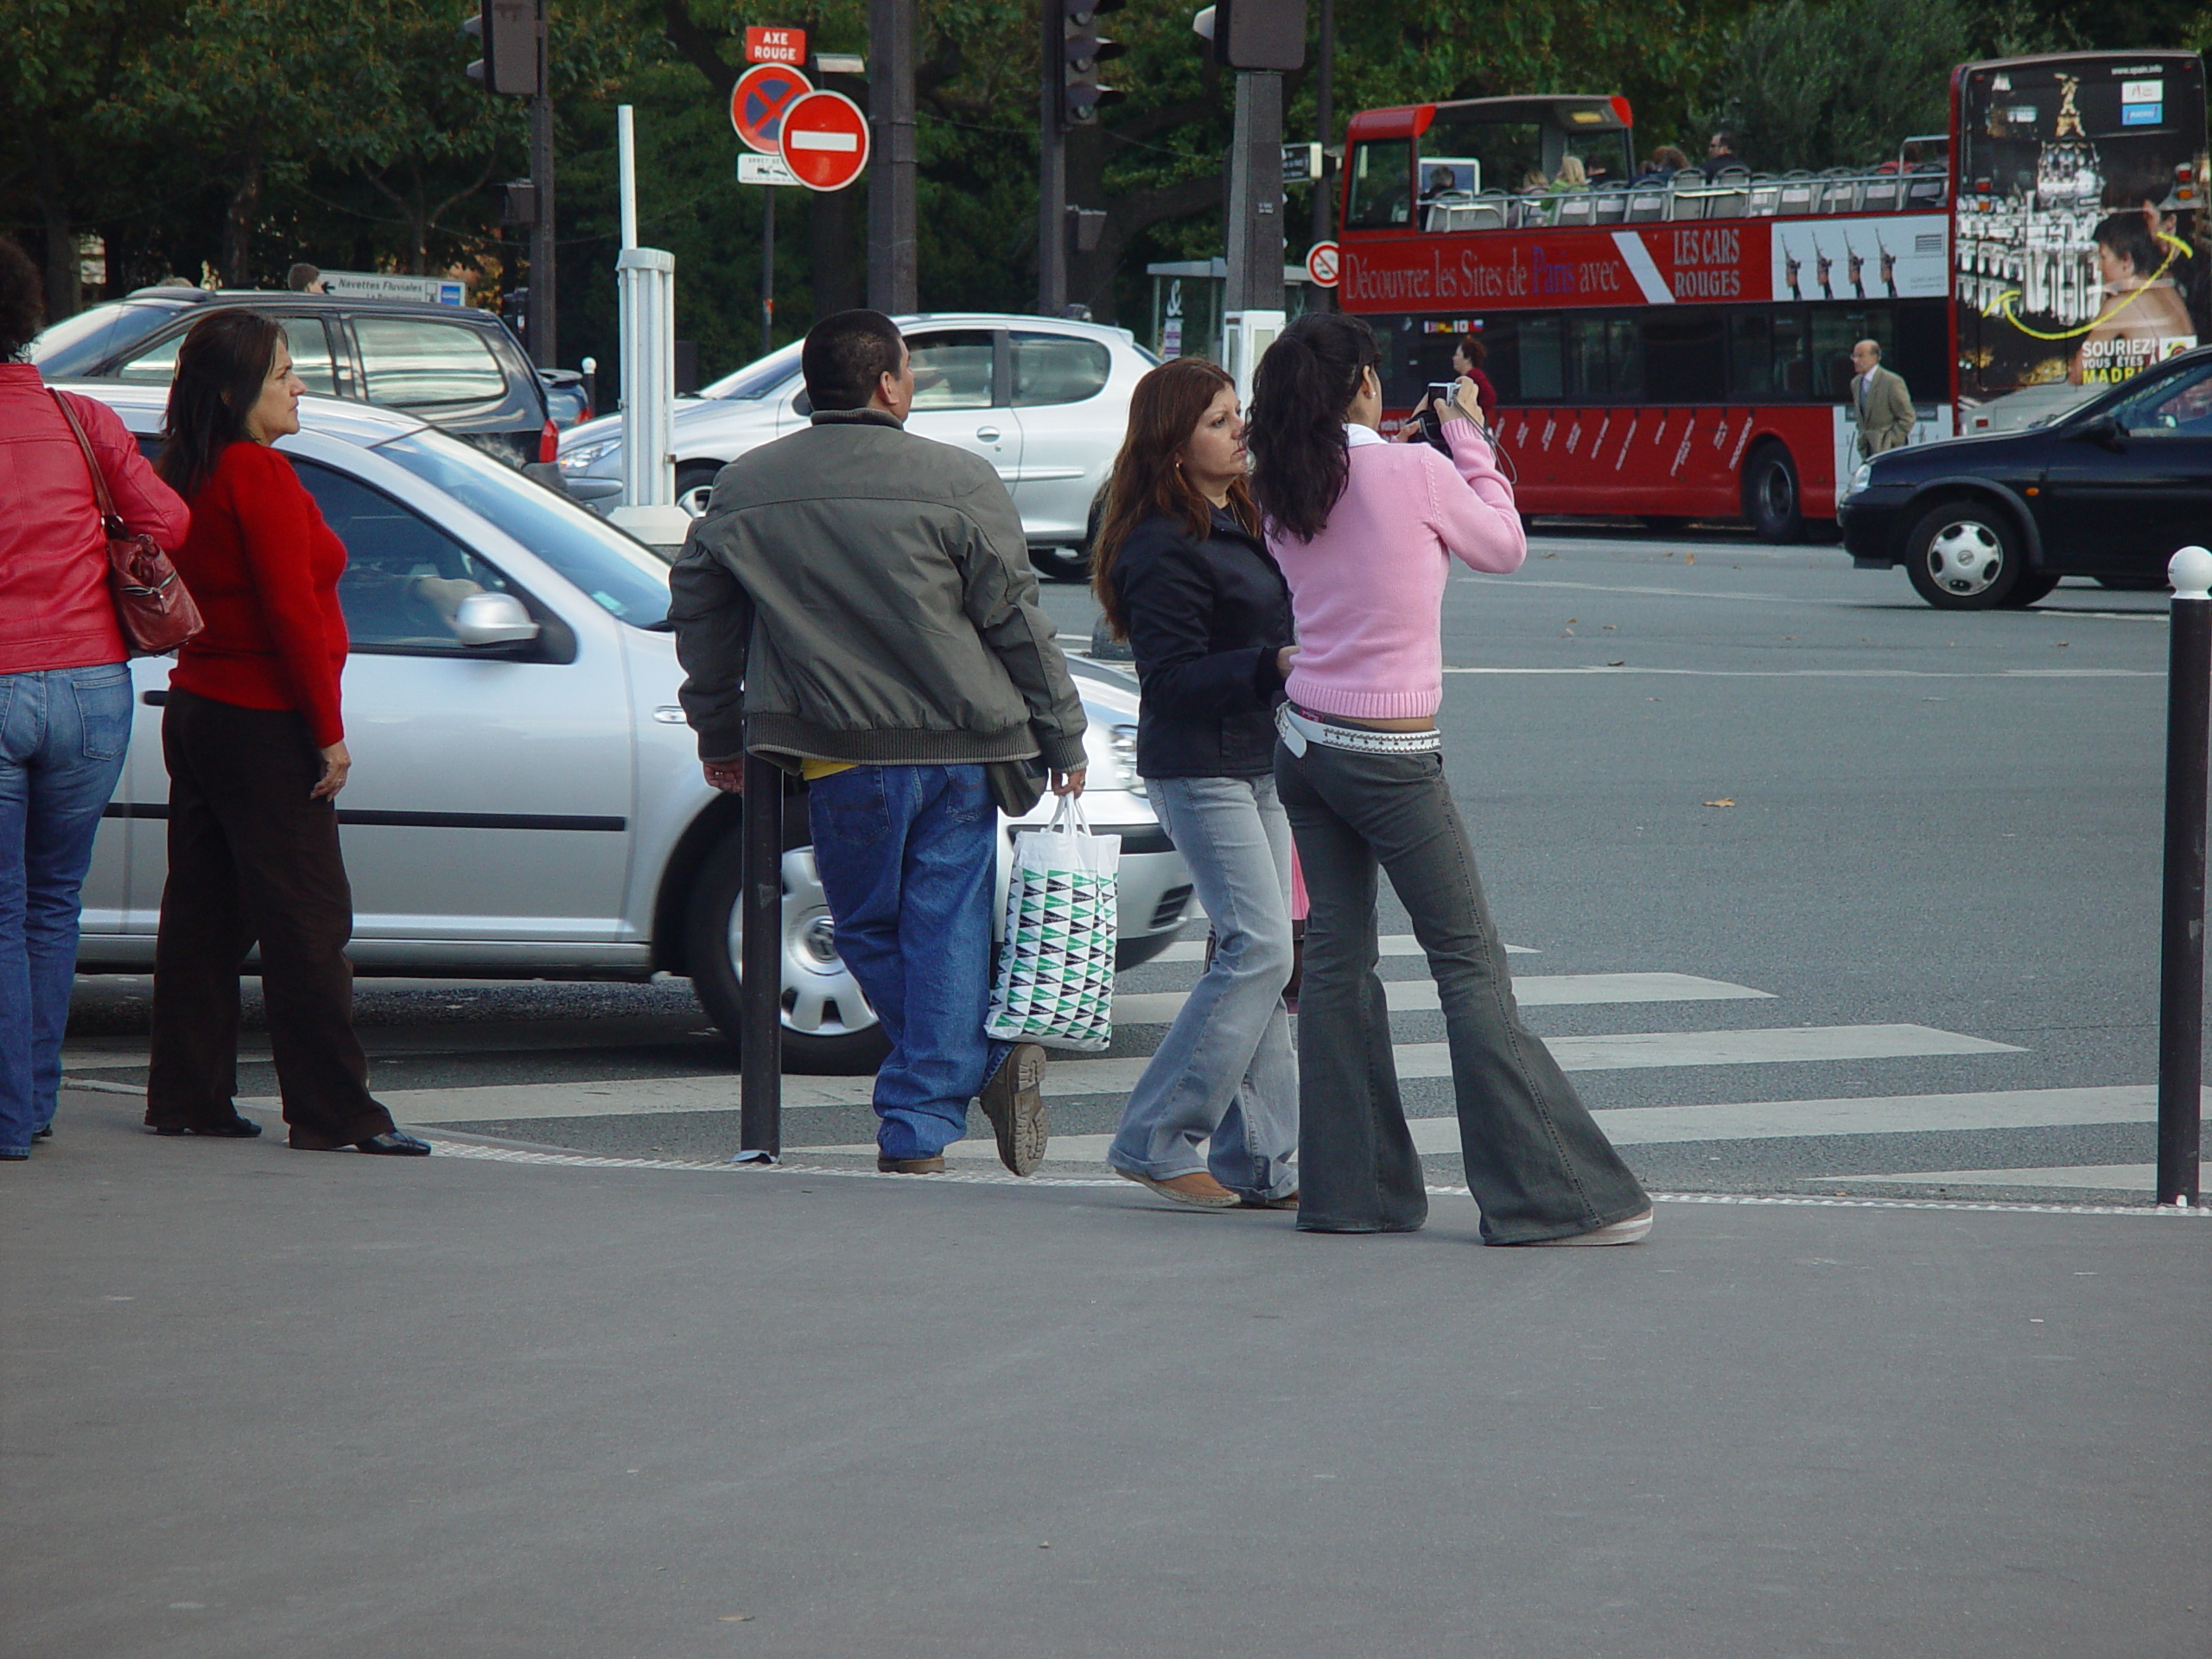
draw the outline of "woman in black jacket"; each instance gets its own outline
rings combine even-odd
[[[1142,688],[1136,763],[1154,810],[1185,861],[1217,937],[1216,954],[1134,1090],[1107,1159],[1121,1174],[1178,1203],[1208,1208],[1296,1205],[1297,1069],[1281,995],[1293,971],[1290,833],[1273,780],[1274,710],[1293,651],[1289,589],[1262,541],[1245,480],[1246,461],[1234,382],[1204,359],[1179,359],[1152,370],[1137,385],[1094,553],[1094,590],[1114,634],[1130,641]]]

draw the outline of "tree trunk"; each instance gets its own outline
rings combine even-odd
[[[227,288],[251,288],[252,232],[263,190],[264,171],[262,143],[258,135],[251,141],[241,167],[238,188],[229,202],[225,219],[222,257],[223,281]]]

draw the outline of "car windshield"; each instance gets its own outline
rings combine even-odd
[[[27,353],[27,359],[39,367],[44,378],[59,379],[88,373],[105,361],[171,321],[182,307],[172,304],[117,302],[96,307],[51,325],[34,340]]]
[[[641,545],[594,514],[467,445],[426,430],[391,440],[378,449],[411,473],[445,492],[510,535],[618,620],[643,629],[664,626],[670,601],[667,568]]]
[[[799,371],[800,342],[795,342],[708,385],[697,395],[702,398],[756,401],[770,394]]]

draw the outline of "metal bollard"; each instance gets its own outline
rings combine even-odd
[[[2161,967],[2157,1201],[2162,1206],[2190,1207],[2199,1201],[2204,969],[2208,751],[2212,743],[2212,550],[2190,545],[2172,556],[2168,572],[2175,596],[2171,604]]]
[[[779,1160],[781,1143],[780,1055],[783,935],[783,772],[774,764],[748,753],[743,760],[743,868],[741,906],[742,937],[740,969],[742,990],[741,1150],[733,1162],[772,1165]]]

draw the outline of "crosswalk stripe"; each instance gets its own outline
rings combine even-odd
[[[1830,1061],[2018,1052],[2007,1045],[1912,1025],[1867,1025],[1624,1034],[1551,1039],[1548,1046],[1563,1068],[1571,1071]],[[735,1077],[711,1076],[604,1082],[513,1084],[378,1092],[397,1118],[409,1122],[456,1124],[515,1119],[632,1116],[733,1109],[740,1095]],[[1049,1096],[1127,1094],[1142,1074],[1147,1058],[1056,1060],[1046,1067],[1043,1091]],[[785,1077],[782,1103],[791,1109],[870,1103],[872,1078]],[[1394,1051],[1399,1076],[1406,1079],[1449,1077],[1451,1062],[1446,1044],[1397,1045]]]
[[[1717,980],[1675,973],[1611,973],[1599,974],[1514,976],[1513,989],[1521,1007],[1563,1006],[1772,998],[1772,994]],[[1188,992],[1125,993],[1114,998],[1113,1018],[1116,1026],[1166,1025],[1179,1016],[1190,996]],[[1436,1011],[1441,1007],[1438,988],[1432,979],[1384,982],[1387,1005],[1394,1012]]]
[[[1205,939],[1176,941],[1151,961],[1160,963],[1201,962],[1205,959]],[[1384,957],[1406,957],[1423,954],[1416,938],[1410,934],[1389,934],[1378,936],[1378,952]],[[1509,955],[1534,955],[1541,953],[1531,948],[1508,944],[1503,948]]]
[[[2154,1193],[2157,1177],[2155,1164],[2051,1166],[1805,1178],[1808,1181],[1946,1186],[1962,1185],[2063,1188]]]
[[[2155,1085],[1829,1099],[1598,1110],[1592,1115],[1616,1146],[1693,1143],[1828,1135],[1980,1130],[2153,1121],[2156,1110]],[[1413,1118],[1408,1124],[1414,1147],[1422,1153],[1457,1154],[1461,1148],[1456,1116]],[[1106,1134],[1052,1137],[1048,1161],[1102,1162],[1113,1137]],[[995,1160],[995,1148],[988,1139],[970,1139],[946,1149],[948,1158]],[[805,1148],[818,1154],[873,1154],[870,1144]],[[1898,1175],[1896,1180],[1934,1185],[1937,1177]],[[2033,1185],[2032,1181],[1994,1181],[1993,1176],[2020,1172],[1985,1172],[1995,1185]],[[2096,1183],[2050,1181],[2050,1185],[2090,1185]],[[1969,1175],[1954,1173],[1962,1185]]]

